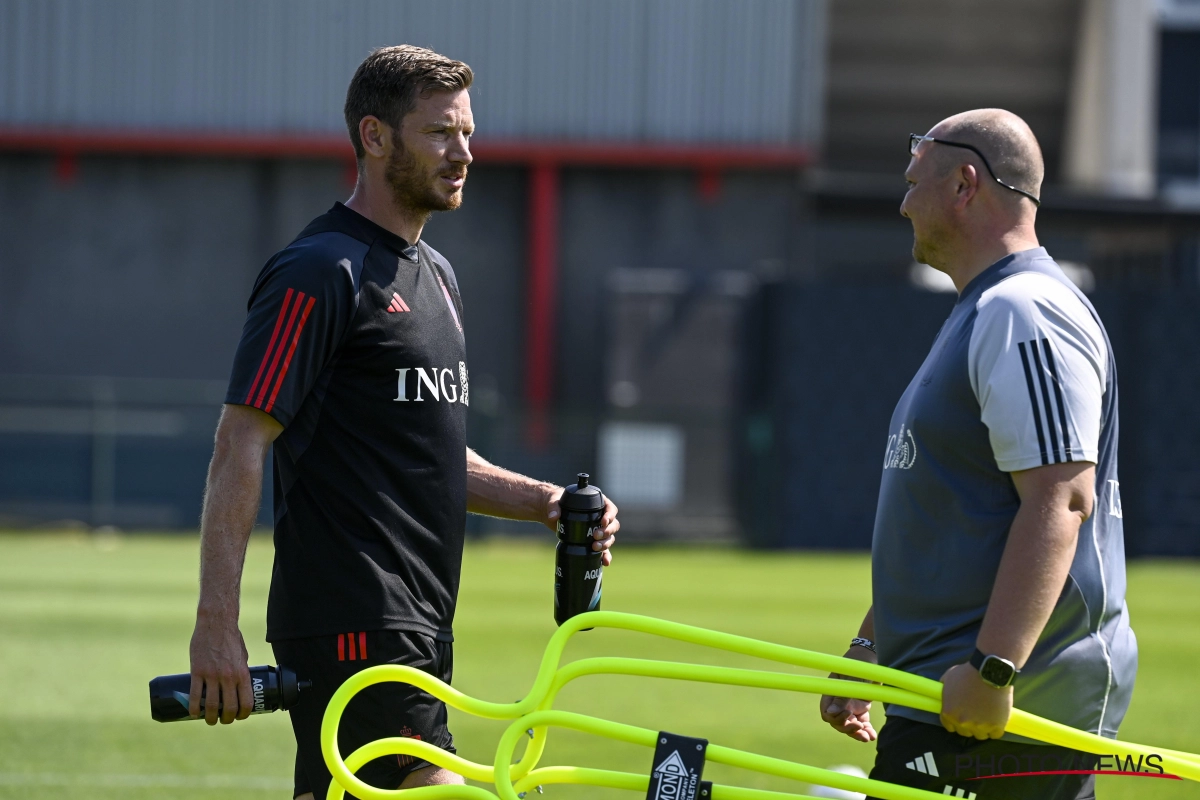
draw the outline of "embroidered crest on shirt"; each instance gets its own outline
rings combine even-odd
[[[899,432],[889,436],[887,447],[885,452],[884,469],[911,469],[916,462],[916,446],[914,437],[911,429],[901,425]]]

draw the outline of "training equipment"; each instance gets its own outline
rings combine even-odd
[[[326,800],[341,800],[347,790],[363,800],[519,800],[531,789],[550,784],[582,784],[647,792],[652,776],[571,766],[537,767],[550,727],[561,727],[654,748],[663,733],[552,708],[556,695],[568,682],[588,675],[617,674],[862,698],[940,713],[941,683],[877,665],[632,614],[599,611],[578,615],[564,622],[551,638],[529,695],[516,703],[495,703],[472,698],[416,668],[393,665],[373,667],[352,676],[334,695],[325,712],[320,735],[322,752],[333,777]],[[432,694],[454,708],[489,719],[513,719],[501,738],[491,766],[475,763],[421,741],[400,737],[383,739],[364,745],[343,759],[336,746],[340,716],[352,697],[367,686],[390,681],[405,682]],[[638,632],[791,665],[878,682],[867,683],[778,672],[616,657],[588,658],[559,666],[565,645],[573,634],[588,628],[611,628]],[[1013,709],[1007,732],[1089,753],[1125,757],[1157,754],[1166,773],[1200,782],[1200,755],[1106,739]],[[818,768],[707,743],[705,757],[719,763],[809,783],[890,800],[939,800],[943,795]],[[368,760],[397,754],[415,756],[475,781],[493,784],[495,791],[467,785],[388,790],[371,787],[353,775]],[[721,785],[703,785],[709,800],[797,800],[808,796]],[[518,762],[512,762],[517,744],[527,736],[531,738]]]
[[[301,690],[309,688],[310,682],[298,680],[297,675],[285,667],[263,665],[249,668],[254,704],[251,714],[269,713],[281,709],[289,709],[297,703]],[[189,700],[191,677],[189,673],[155,677],[149,683],[151,714],[153,719],[160,722],[168,722],[202,718],[205,710],[205,690],[201,690],[200,717],[189,717]],[[223,709],[223,704],[218,705],[218,716]]]
[[[599,526],[603,514],[604,498],[599,488],[590,484],[588,474],[579,472],[576,484],[567,487],[559,502],[560,514],[557,530],[559,540],[556,546],[555,565],[554,619],[560,626],[567,620],[579,614],[599,609],[602,590],[602,552],[594,551],[592,531]]]
[[[865,795],[860,792],[853,792],[819,785],[812,787],[809,791],[811,797],[826,800],[865,800]],[[866,774],[861,768],[851,765],[836,765],[829,767],[830,771],[866,779]]]

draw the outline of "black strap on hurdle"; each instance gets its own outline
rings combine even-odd
[[[706,757],[707,740],[664,732],[660,732],[657,739],[646,800],[711,800],[712,793],[711,782],[701,780]]]

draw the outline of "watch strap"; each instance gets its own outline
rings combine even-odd
[[[850,644],[851,647],[856,646],[864,647],[874,653],[876,649],[875,643],[871,640],[864,637],[855,637]]]

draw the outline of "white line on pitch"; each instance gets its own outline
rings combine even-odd
[[[0,786],[81,786],[118,788],[177,789],[237,789],[271,791],[293,789],[293,781],[289,779],[256,776],[187,774],[171,773],[147,774],[99,774],[35,773],[7,772],[0,774]]]

